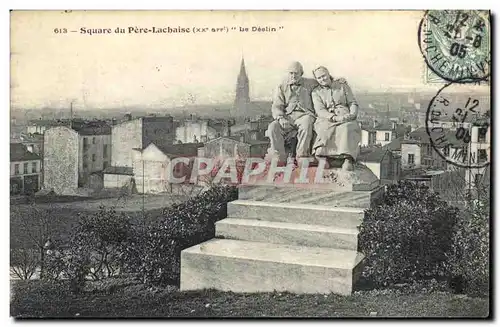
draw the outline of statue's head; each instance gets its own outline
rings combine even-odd
[[[288,75],[288,81],[292,84],[297,83],[301,78],[303,74],[303,68],[300,62],[292,62],[288,67],[287,71]]]
[[[327,86],[331,84],[332,78],[327,68],[323,66],[319,66],[313,70],[313,75],[317,81],[321,86]]]

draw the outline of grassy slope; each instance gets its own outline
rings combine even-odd
[[[149,291],[142,285],[135,285],[110,293],[87,293],[77,297],[69,295],[48,298],[42,296],[28,299],[19,297],[11,304],[11,315],[25,317],[180,317],[368,317],[375,311],[377,317],[486,317],[489,313],[488,299],[472,298],[445,293],[415,294],[383,294],[372,292],[358,292],[351,296],[327,295],[299,295],[284,293],[239,294],[211,290],[187,292],[160,290],[154,293]]]
[[[78,221],[78,213],[84,214],[97,211],[101,205],[109,209],[114,206],[117,211],[124,211],[133,221],[142,220],[142,196],[135,195],[124,200],[107,199],[54,203],[43,203],[35,205],[36,211],[29,204],[21,204],[11,205],[10,222],[10,248],[17,248],[31,243],[23,229],[20,219],[27,219],[28,222],[33,215],[46,210],[50,210],[51,224],[50,229],[54,231],[54,239],[65,239],[71,230]],[[153,219],[161,215],[162,209],[169,206],[175,201],[180,201],[178,197],[169,195],[149,195],[144,198],[145,212],[147,219]],[[34,228],[32,232],[36,233],[38,229]]]

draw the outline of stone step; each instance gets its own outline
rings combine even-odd
[[[317,247],[326,247],[340,249],[357,250],[358,237],[358,230],[328,226],[277,222],[252,219],[227,218],[216,222],[216,237],[227,239],[231,239],[258,242],[265,242],[275,244],[282,244],[297,245]]]
[[[370,191],[336,191],[320,189],[312,189],[282,186],[239,186],[238,199],[243,200],[262,201],[280,203],[310,204],[315,205],[326,205],[330,207],[345,207],[368,208],[383,194],[383,186]]]
[[[213,239],[181,251],[181,283],[180,287],[182,291],[214,288],[222,291],[245,292],[259,292],[288,291],[294,293],[334,293],[348,295],[352,293],[352,287],[360,272],[363,255],[355,251],[317,247],[311,247],[222,239]]]
[[[364,210],[360,208],[338,207],[331,207],[306,204],[284,203],[278,203],[259,201],[236,200],[229,203],[227,209],[227,218],[253,219],[265,221],[305,224],[329,226],[334,226],[342,228],[355,228],[361,224],[364,214]]]

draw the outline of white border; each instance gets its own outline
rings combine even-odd
[[[169,2],[167,7],[164,3],[146,0],[136,1],[112,1],[92,0],[67,2],[69,1],[35,1],[3,1],[1,15],[3,43],[2,74],[3,78],[2,99],[4,104],[1,121],[5,124],[2,130],[4,134],[4,142],[0,143],[5,148],[2,152],[7,156],[9,152],[6,140],[9,136],[9,77],[9,9],[23,9],[27,10],[34,9],[44,10],[57,9],[108,9],[112,10],[123,9],[129,10],[162,9],[176,10],[181,9],[199,9],[264,10],[298,9],[309,10],[350,10],[374,9],[378,10],[413,9],[490,9],[497,14],[499,1],[476,0],[472,1],[468,0],[442,1],[430,0],[408,1],[390,1],[386,0],[368,1],[351,0],[347,1],[318,1],[312,0],[291,2],[290,0],[284,1],[257,0],[242,2],[233,1],[227,2],[218,0],[206,1],[200,0],[196,1],[186,0],[175,2]],[[0,293],[3,297],[2,314],[4,319],[9,316],[8,252],[9,240],[8,210],[9,206],[8,197],[8,187],[7,162],[5,158],[5,183],[3,183],[2,207],[5,213],[2,217],[3,244],[2,249],[3,274],[1,280],[2,289]],[[83,324],[101,325],[105,323],[88,321]],[[260,325],[269,323],[261,321],[252,321]],[[498,43],[498,34],[495,33],[494,43]],[[422,324],[433,324],[436,322],[422,321]],[[498,95],[498,86],[492,91]],[[134,326],[142,324],[141,322],[133,322]],[[300,323],[308,324],[312,322],[300,321]],[[8,318],[8,323],[13,323],[12,319]],[[474,320],[466,323],[475,324]],[[345,322],[333,321],[336,324]],[[397,325],[404,321],[396,321]],[[495,114],[497,120],[500,114]],[[44,322],[51,324],[52,320]],[[499,121],[495,120],[495,127]],[[382,324],[386,321],[377,321]],[[165,321],[170,324],[175,322]],[[500,185],[496,182],[492,185]],[[107,322],[107,324],[118,322]],[[201,323],[208,323],[208,320]],[[332,321],[325,321],[330,324]],[[495,144],[499,140],[495,139]]]

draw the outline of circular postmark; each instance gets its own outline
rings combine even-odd
[[[442,87],[431,100],[427,109],[425,125],[432,149],[444,160],[448,163],[461,168],[481,168],[490,164],[490,121],[486,114],[490,107],[489,98],[489,93],[471,91],[472,85],[450,82]]]
[[[490,17],[488,11],[472,10],[429,10],[425,14],[420,23],[418,31],[418,41],[421,52],[429,69],[443,79],[450,82],[469,83],[485,81],[490,77],[491,52],[490,35]]]

